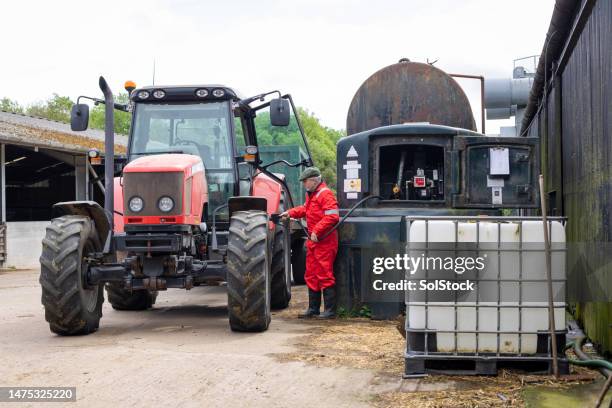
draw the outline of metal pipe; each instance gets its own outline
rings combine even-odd
[[[486,122],[485,113],[485,109],[484,100],[485,96],[484,81],[484,76],[471,75],[461,74],[448,74],[452,77],[471,79],[476,79],[480,80],[481,96],[481,133],[485,135],[485,120]]]
[[[104,77],[100,76],[99,81],[99,86],[104,95],[105,101],[105,200],[104,207],[109,219],[110,230],[111,234],[113,230],[114,206],[114,108],[114,100],[112,92]]]
[[[548,291],[548,304],[549,326],[549,330],[551,338],[552,347],[553,369],[554,376],[557,378],[559,377],[557,354],[557,346],[555,325],[554,310],[552,275],[550,244],[548,227],[546,201],[546,196],[544,190],[544,180],[543,175],[539,175],[539,183],[541,203],[541,207],[543,226],[545,249],[546,272]]]
[[[406,158],[407,154],[407,150],[403,150],[401,154],[401,156],[398,168],[397,181],[397,185],[400,190],[400,194],[401,192],[402,184]],[[398,197],[400,197],[399,194]]]
[[[535,216],[526,216],[522,217],[514,216],[489,216],[485,215],[469,216],[449,216],[445,215],[441,216],[433,215],[432,216],[426,215],[421,216],[417,215],[410,215],[405,218],[411,220],[446,220],[483,221],[536,221],[541,220],[541,217]],[[554,217],[548,217],[548,220],[563,222],[567,221],[567,217],[556,216]]]
[[[597,0],[586,0],[579,9],[581,2],[574,0],[557,0],[554,9],[544,46],[542,50],[529,97],[529,101],[519,131],[520,136],[525,136],[540,107],[540,102],[546,85],[544,77],[545,72],[549,70],[554,61],[558,61],[555,75],[563,69],[582,31]],[[559,31],[556,41],[551,41],[552,33]],[[575,24],[572,24],[576,15]],[[548,47],[550,42],[552,46]]]
[[[97,174],[89,162],[88,158],[86,158],[86,166],[89,171],[94,178],[94,180],[93,180],[98,186],[103,194],[105,194],[105,190],[104,186],[101,182]]]

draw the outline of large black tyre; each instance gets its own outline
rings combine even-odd
[[[300,237],[292,246],[291,260],[293,281],[295,285],[301,285],[305,284],[306,255],[307,251],[306,246],[306,239]]]
[[[232,214],[230,221],[227,255],[227,276],[228,306],[230,327],[234,331],[259,332],[267,329],[271,320],[270,303],[270,271],[268,218],[265,212],[257,210],[239,211]]]
[[[46,235],[42,242],[41,271],[39,280],[42,287],[42,301],[45,311],[45,318],[49,324],[51,331],[60,335],[73,335],[88,334],[97,330],[102,313],[102,305],[104,301],[102,285],[86,288],[85,276],[86,266],[85,257],[91,253],[100,251],[101,245],[93,221],[87,216],[68,215],[52,220],[50,225],[46,229]]]
[[[291,299],[291,282],[289,273],[285,267],[285,248],[290,241],[286,235],[288,231],[282,223],[275,226],[275,230],[272,254],[271,275],[271,307],[274,309],[283,309],[287,308]],[[279,210],[281,213],[285,210],[284,201],[281,199]]]
[[[158,293],[157,291],[141,290],[137,290],[131,291],[123,287],[123,285],[110,283],[106,285],[107,297],[114,310],[145,310],[151,308],[155,303]]]

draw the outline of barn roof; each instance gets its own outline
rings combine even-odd
[[[0,143],[33,146],[74,153],[83,153],[92,148],[97,148],[104,152],[104,131],[91,129],[83,132],[75,132],[70,129],[70,124],[11,112],[0,111]],[[115,152],[120,153],[126,152],[127,140],[127,135],[115,135]]]

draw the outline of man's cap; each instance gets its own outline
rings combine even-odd
[[[299,178],[299,181],[303,181],[309,178],[313,177],[317,177],[321,176],[321,171],[316,167],[309,167],[304,170],[301,174]]]

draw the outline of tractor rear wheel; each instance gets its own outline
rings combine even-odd
[[[101,247],[100,241],[93,222],[88,216],[69,215],[53,219],[46,229],[46,235],[42,243],[43,250],[40,258],[41,272],[39,280],[42,287],[42,301],[45,311],[45,318],[49,323],[51,331],[60,335],[69,335],[88,334],[97,330],[102,313],[102,305],[104,301],[102,285],[87,287],[85,274],[87,270],[86,257],[91,253],[100,251]]]
[[[272,254],[273,254],[271,268],[271,307],[274,309],[283,309],[287,308],[291,299],[291,289],[290,268],[286,268],[285,261],[285,249],[290,250],[287,225],[279,224],[275,226],[275,230]],[[285,211],[284,201],[282,198],[279,208],[279,214]]]
[[[268,217],[265,212],[257,210],[239,211],[232,214],[230,221],[227,255],[227,276],[228,306],[230,326],[233,331],[261,332],[267,329],[271,320],[270,303],[270,273]]]
[[[132,291],[124,288],[123,285],[110,283],[106,285],[107,297],[114,310],[145,310],[151,308],[155,303],[158,293],[157,291],[141,290],[136,290]]]

